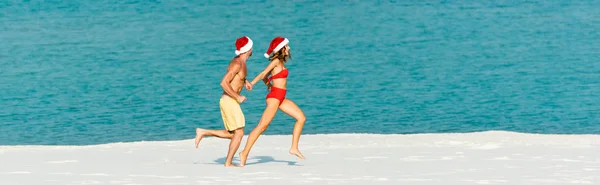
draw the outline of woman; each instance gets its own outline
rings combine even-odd
[[[266,107],[258,125],[255,127],[249,135],[245,147],[240,153],[240,166],[244,166],[246,162],[249,153],[253,145],[261,134],[265,131],[274,117],[278,109],[296,119],[296,121],[293,132],[292,144],[289,153],[303,159],[305,158],[300,152],[298,148],[299,139],[306,119],[302,110],[292,101],[286,98],[286,79],[288,75],[288,70],[284,65],[291,56],[290,54],[289,39],[281,37],[275,37],[272,41],[265,55],[271,62],[262,72],[255,77],[251,83],[252,85],[256,84],[259,79],[262,79],[270,92],[266,97]],[[267,78],[270,73],[271,77]],[[272,52],[274,54],[269,57]]]

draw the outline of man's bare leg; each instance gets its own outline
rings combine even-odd
[[[237,166],[232,164],[232,159],[239,147],[242,139],[244,135],[244,127],[242,127],[233,131],[233,132],[230,144],[229,149],[226,160],[225,165],[226,167],[235,166]]]
[[[234,135],[226,130],[207,130],[199,128],[197,128],[196,131],[195,143],[195,147],[198,148],[199,143],[202,139],[203,137],[208,136],[212,136],[225,139],[231,139],[233,136]]]

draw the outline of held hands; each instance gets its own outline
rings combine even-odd
[[[246,90],[251,91],[252,89],[252,84],[249,82],[247,80],[245,84]]]
[[[253,85],[248,81],[245,81],[245,86],[246,90],[251,91],[253,89]],[[239,96],[237,99],[238,102],[241,103],[248,99],[244,96]],[[272,86],[272,85],[269,81],[265,82],[266,87],[267,85],[267,90],[270,91]]]

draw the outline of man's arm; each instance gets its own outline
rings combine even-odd
[[[241,67],[241,65],[237,62],[233,62],[228,68],[228,70],[222,79],[221,84],[220,84],[224,91],[230,96],[236,99],[237,100],[240,96],[232,88],[230,83],[236,74],[240,71]]]

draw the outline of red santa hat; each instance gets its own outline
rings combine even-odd
[[[239,55],[248,51],[253,47],[253,43],[251,39],[249,37],[245,36],[244,36],[237,39],[235,44],[236,46],[236,52],[235,50],[236,55]]]
[[[289,40],[287,38],[279,37],[275,37],[270,44],[270,46],[267,51],[264,55],[268,59],[271,53],[275,53],[279,51],[282,48],[289,43]]]

